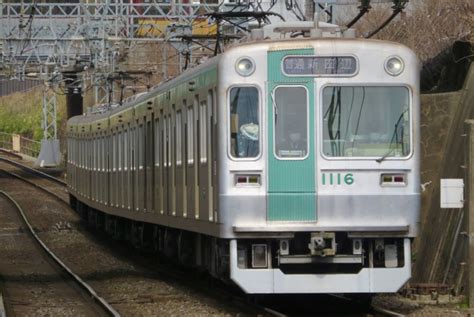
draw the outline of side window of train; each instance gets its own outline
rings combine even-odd
[[[181,166],[182,164],[182,113],[181,111],[177,111],[176,116],[176,162],[177,166]]]
[[[274,128],[274,147],[276,157],[280,159],[302,159],[306,157],[308,153],[308,100],[306,87],[301,86],[280,86],[275,89],[272,94]]]
[[[168,138],[169,140],[168,131],[168,121],[166,117],[163,117],[163,159],[164,167],[168,167]]]
[[[128,150],[129,152],[128,143],[128,137],[129,139],[128,133],[128,129],[125,129],[124,132],[124,161],[123,159],[124,170],[127,170],[128,168]]]
[[[199,137],[200,135],[200,162],[202,163],[206,163],[207,161],[207,122],[206,113],[207,105],[206,101],[202,101],[200,104],[199,111],[199,116],[200,132]]]
[[[187,152],[187,156],[188,164],[193,164],[194,160],[194,130],[193,111],[193,107],[189,107],[187,110],[187,147],[188,145]]]
[[[167,152],[168,158],[167,156],[168,166],[172,166],[173,165],[172,160],[172,140],[173,142],[172,135],[172,128],[171,115],[168,115],[167,118],[167,131],[168,141],[167,145],[168,147]]]
[[[259,94],[257,88],[253,87],[233,87],[230,91],[229,97],[230,119],[230,141],[231,155],[236,158],[253,158],[258,156],[260,151],[260,145],[259,141],[260,137],[259,118]]]
[[[160,124],[160,119],[155,119],[154,130],[155,128],[155,137],[154,141],[155,141],[154,147],[155,151],[155,166],[159,166],[160,164],[160,155],[159,157],[160,151],[160,127],[159,122]]]
[[[122,150],[123,145],[122,132],[118,132],[118,170],[120,170],[122,169],[123,155],[123,148]]]
[[[141,124],[139,126],[139,133],[138,137],[139,147],[138,146],[139,156],[138,160],[139,162],[139,169],[142,169],[144,165],[144,126],[145,125]]]
[[[115,171],[116,169],[116,162],[117,158],[116,153],[116,135],[115,132],[112,136],[112,170]]]

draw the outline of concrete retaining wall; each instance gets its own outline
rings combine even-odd
[[[461,233],[464,227],[464,209],[440,209],[440,178],[465,178],[466,168],[464,164],[466,135],[464,123],[467,119],[474,118],[474,66],[471,65],[462,90],[456,92],[448,93],[422,95],[421,137],[422,141],[422,172],[421,179],[424,189],[422,196],[422,235],[415,243],[414,282],[426,282],[454,284],[464,280],[458,275],[462,273],[460,264],[466,260],[462,250],[466,239]]]

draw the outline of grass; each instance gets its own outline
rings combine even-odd
[[[2,132],[19,134],[28,138],[39,141],[43,138],[42,121],[42,88],[36,88],[27,92],[17,93],[2,97],[0,97],[0,131]],[[61,95],[57,95],[58,133],[58,139],[64,135],[64,127],[66,115],[65,97]]]

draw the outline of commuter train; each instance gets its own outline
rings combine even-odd
[[[331,30],[325,33],[304,30],[305,37],[285,39],[256,32],[254,38],[239,44],[168,81],[109,110],[73,117],[68,122],[68,143],[67,178],[71,205],[92,224],[118,238],[129,240],[135,245],[155,251],[182,264],[200,268],[219,278],[231,281],[250,294],[305,293],[362,293],[397,292],[411,276],[411,242],[419,230],[420,186],[420,146],[419,62],[414,53],[405,46],[390,42],[347,37]],[[295,29],[294,25],[288,29],[275,27],[272,33],[288,34]]]

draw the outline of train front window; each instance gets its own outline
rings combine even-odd
[[[259,124],[259,96],[257,88],[253,87],[235,87],[230,90],[230,96],[229,100],[230,104],[230,137],[231,155],[236,158],[253,158],[258,156],[260,151],[259,146],[260,133]]]
[[[278,159],[304,159],[308,153],[308,101],[306,88],[302,86],[280,86],[275,89],[272,95],[273,117],[275,130],[274,143],[274,151]]]
[[[324,88],[322,101],[323,105],[323,152],[326,157],[406,157],[410,152],[410,129],[409,92],[406,87],[345,86],[332,86]]]

